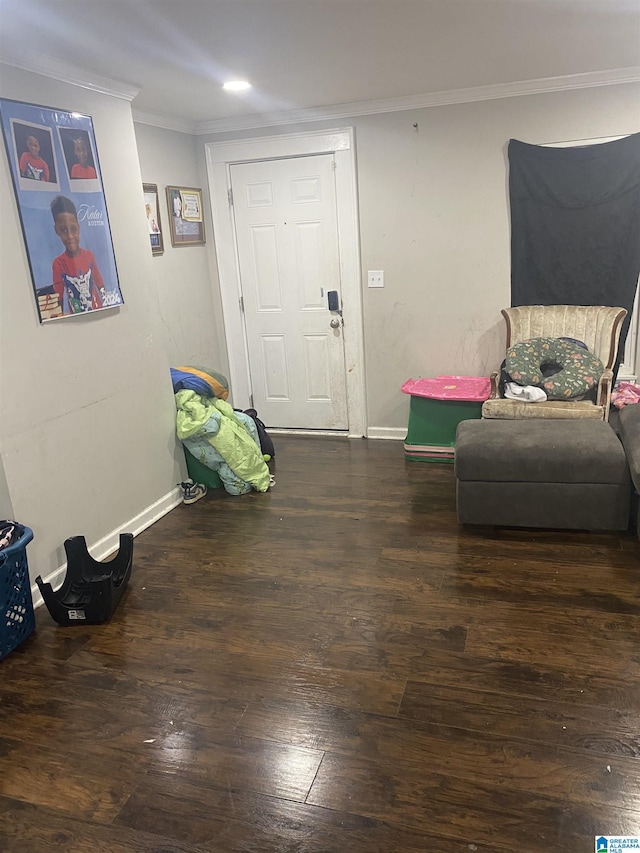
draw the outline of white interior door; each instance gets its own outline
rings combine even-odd
[[[343,332],[341,316],[328,310],[327,293],[336,290],[340,299],[340,267],[333,154],[310,156],[230,165],[230,170],[236,238],[252,394],[255,408],[268,427],[347,430],[348,426]]]

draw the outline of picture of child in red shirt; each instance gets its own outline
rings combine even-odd
[[[93,253],[80,247],[80,228],[74,203],[68,197],[58,196],[51,202],[51,212],[53,217],[55,233],[59,236],[65,248],[65,252],[53,260],[52,269],[54,289],[58,296],[62,314],[72,314],[94,310],[103,307],[105,295],[105,286]]]
[[[40,145],[38,139],[33,135],[27,135],[26,140],[27,151],[23,152],[20,158],[19,165],[20,173],[22,177],[34,180],[49,182],[50,178],[49,167],[45,160],[40,157]]]
[[[72,166],[70,176],[73,179],[96,179],[97,176],[95,168],[88,163],[89,155],[86,141],[83,137],[79,137],[73,140],[74,154],[76,161]]]

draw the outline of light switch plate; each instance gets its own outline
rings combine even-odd
[[[380,288],[384,287],[384,270],[368,270],[368,287],[373,288]]]

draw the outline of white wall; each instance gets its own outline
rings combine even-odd
[[[203,205],[208,215],[209,209],[206,183],[202,182],[197,161],[197,139],[192,135],[136,123],[134,127],[143,182],[158,185],[165,253],[153,257],[153,280],[157,295],[166,353],[172,366],[190,364],[210,367],[228,376],[228,366],[217,275],[213,235],[210,218],[205,221],[206,245],[172,247],[169,232],[169,215],[166,200],[166,186],[198,187],[203,189]]]
[[[150,252],[131,109],[129,102],[3,66],[0,92],[1,96],[92,115],[124,306],[117,309],[40,325],[6,155],[0,155],[0,189],[2,218],[0,238],[0,453],[15,517],[34,529],[35,539],[28,552],[32,577],[39,573],[45,577],[64,563],[63,540],[72,535],[85,534],[89,546],[122,526],[172,491],[180,478],[182,463],[175,441],[175,410],[163,339],[159,335],[162,324],[154,278],[157,270]]]
[[[640,85],[629,84],[519,97],[316,123],[198,137],[200,150],[206,142],[348,125],[355,126],[358,173],[364,301],[364,325],[369,427],[406,428],[409,399],[399,389],[407,378],[440,374],[486,374],[499,365],[504,352],[504,332],[499,310],[510,303],[510,260],[506,149],[509,138],[538,143],[628,134],[640,130]],[[365,285],[367,268],[385,270],[385,289],[367,289]]]
[[[0,518],[9,520],[13,519],[13,507],[12,503],[1,457],[0,458]]]

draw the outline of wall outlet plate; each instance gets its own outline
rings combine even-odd
[[[373,287],[381,288],[384,287],[384,270],[368,270],[368,287],[372,288]]]

